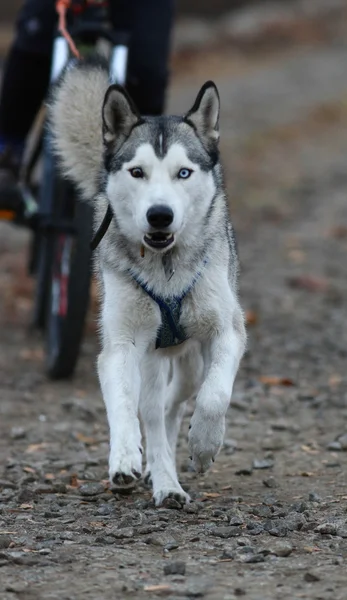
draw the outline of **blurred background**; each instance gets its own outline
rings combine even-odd
[[[226,439],[215,468],[198,484],[186,467],[188,420],[184,424],[178,459],[183,483],[214,497],[213,490],[227,490],[258,502],[268,492],[281,498],[283,507],[300,498],[307,500],[311,491],[328,500],[320,505],[319,514],[328,523],[334,518],[339,495],[346,499],[347,433],[347,327],[346,322],[347,280],[347,0],[179,0],[172,43],[171,72],[167,111],[182,114],[190,108],[202,83],[213,78],[221,93],[221,150],[232,217],[236,229],[241,264],[240,293],[248,324],[249,344],[238,375],[227,424]],[[44,343],[30,328],[34,284],[27,274],[26,256],[29,239],[27,232],[0,223],[0,458],[9,468],[3,475],[25,481],[24,465],[33,481],[41,481],[43,471],[52,477],[71,477],[98,482],[107,478],[106,463],[108,434],[105,413],[95,372],[95,358],[98,351],[97,326],[97,297],[94,289],[82,352],[75,378],[70,382],[48,382],[44,373]],[[330,573],[336,563],[327,558],[335,551],[347,558],[347,547],[316,538],[303,528],[301,532],[292,532],[299,562],[285,572],[285,581],[295,587],[304,564],[317,565],[317,552],[329,543],[326,555],[320,554],[320,576],[314,579],[316,592],[325,581],[331,583],[331,594],[321,587],[319,598],[345,598],[345,569],[341,566],[341,583]],[[19,0],[0,0],[0,70],[10,40]],[[262,475],[250,468],[255,457],[270,458],[275,477],[262,481]],[[259,573],[248,569],[246,578],[254,579],[254,598],[259,598]],[[264,597],[272,598],[275,588],[274,561],[267,581],[271,587]],[[341,596],[334,593],[334,586],[340,585]],[[253,477],[234,477],[243,473]]]

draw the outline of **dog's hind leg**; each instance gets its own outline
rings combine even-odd
[[[175,463],[167,437],[165,423],[165,394],[167,390],[168,359],[150,353],[144,360],[141,366],[142,380],[142,386],[140,402],[140,410],[146,435],[147,469],[150,473],[153,487],[153,495],[156,505],[160,505],[168,498],[173,498],[183,505],[189,501],[189,497],[179,484],[176,471]]]
[[[186,406],[188,400],[195,396],[202,382],[203,372],[203,361],[199,344],[195,343],[189,343],[187,350],[183,355],[173,358],[173,375],[168,388],[167,394],[165,418],[167,438],[170,446],[173,458],[175,460],[177,441]]]

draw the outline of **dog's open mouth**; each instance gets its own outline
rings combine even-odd
[[[168,247],[174,243],[174,234],[172,233],[156,232],[151,234],[149,233],[144,236],[144,241],[146,244],[148,246],[155,249],[163,249]]]

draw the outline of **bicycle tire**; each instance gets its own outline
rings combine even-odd
[[[93,227],[93,220],[92,207],[70,196],[69,201],[75,203],[75,232],[54,232],[52,263],[49,284],[48,312],[46,318],[46,369],[48,376],[52,379],[59,379],[68,378],[73,375],[79,355],[89,303],[92,268],[92,259],[90,245]],[[71,187],[66,182],[62,182],[61,194],[71,193]]]

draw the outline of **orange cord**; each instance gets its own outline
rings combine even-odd
[[[71,4],[71,0],[56,0],[56,10],[59,16],[58,29],[63,36],[66,40],[68,44],[71,51],[75,57],[80,59],[81,56],[72,38],[67,30],[66,23],[66,13]]]

